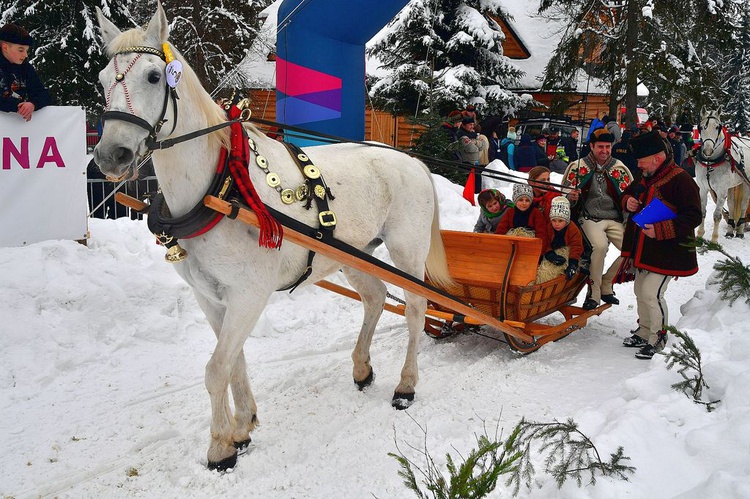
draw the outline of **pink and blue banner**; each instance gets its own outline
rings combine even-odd
[[[363,140],[365,131],[365,44],[407,4],[409,0],[284,0],[278,11],[276,78],[277,84],[276,101],[278,122],[355,140]],[[288,137],[289,141],[301,146],[319,144],[315,139]]]

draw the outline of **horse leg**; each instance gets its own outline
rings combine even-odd
[[[392,406],[400,410],[408,408],[413,402],[415,393],[415,388],[418,381],[418,353],[420,340],[424,326],[424,320],[427,307],[427,300],[421,296],[405,291],[406,315],[409,337],[406,358],[402,368],[400,381],[395,390],[392,401]]]
[[[718,238],[720,225],[722,218],[721,211],[727,198],[727,193],[726,192],[717,195],[717,199],[713,215],[714,226],[711,241],[715,243],[718,242]],[[733,237],[733,231],[731,235],[727,234],[727,237]]]
[[[249,384],[246,380],[244,356],[240,359],[240,355],[245,341],[261,313],[266,300],[261,299],[250,304],[246,299],[240,304],[230,304],[226,310],[218,337],[217,345],[206,367],[205,384],[211,400],[212,418],[210,427],[211,439],[207,456],[209,469],[223,471],[235,467],[238,452],[235,438],[243,439],[237,443],[243,444],[244,436],[257,422],[255,415],[255,403],[249,390]],[[233,381],[233,393],[238,398],[239,422],[233,416],[229,405],[228,394],[229,383]]]
[[[230,385],[235,406],[233,432],[232,441],[239,454],[244,453],[251,442],[250,433],[259,425],[259,421],[257,417],[257,406],[251,390],[244,352],[241,348],[233,369]]]
[[[382,313],[387,291],[385,284],[380,280],[368,274],[346,267],[342,269],[348,281],[359,294],[363,303],[364,315],[357,343],[352,353],[354,383],[362,390],[368,387],[374,381],[374,372],[371,365],[370,348],[375,328]]]
[[[739,221],[742,217],[740,206],[742,202],[743,191],[742,186],[735,186],[728,189],[727,204],[728,209],[727,212],[727,222],[729,226],[726,237],[730,238],[735,236],[738,232],[738,225]]]
[[[748,217],[748,207],[750,207],[748,203],[750,199],[750,187],[743,183],[737,188],[741,192],[741,196],[737,203],[737,209],[739,213],[739,217],[737,227],[736,237],[740,238],[744,238],[744,231]]]
[[[699,193],[701,206],[702,216],[701,222],[698,228],[697,233],[697,237],[703,238],[705,231],[705,226],[707,199],[707,190],[704,186],[699,183]]]
[[[418,354],[419,344],[424,327],[424,320],[427,307],[427,299],[410,292],[405,292],[405,313],[409,335],[407,350],[404,364],[402,368],[400,381],[395,390],[392,401],[392,406],[400,410],[408,408],[413,402],[415,393],[415,388],[418,382]],[[390,237],[386,242],[390,255],[396,266],[405,272],[423,279],[425,271],[425,264],[429,250],[431,236],[429,223],[425,228],[425,233],[421,235],[414,230],[414,217],[407,220],[402,220],[398,227],[393,227],[388,233]],[[430,217],[433,212],[430,208]]]
[[[250,433],[259,423],[257,416],[257,407],[250,387],[244,352],[241,349],[232,371],[230,385],[235,406],[233,430],[233,444],[239,453],[243,453],[251,443]],[[222,306],[215,306],[203,297],[197,294],[197,300],[218,340],[226,309]]]

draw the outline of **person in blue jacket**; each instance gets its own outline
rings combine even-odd
[[[34,42],[27,30],[13,23],[9,23],[0,28],[0,48],[2,55],[0,59],[0,111],[18,113],[25,121],[30,121],[33,112],[51,104],[51,98],[49,93],[42,83],[35,70],[28,61],[29,51]]]
[[[538,149],[536,145],[532,143],[532,137],[528,134],[522,134],[519,145],[514,149],[514,165],[516,170],[524,172],[528,172],[529,170],[537,165],[536,149]]]

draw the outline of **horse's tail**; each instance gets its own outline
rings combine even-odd
[[[446,289],[454,285],[448,267],[446,253],[440,230],[439,217],[439,205],[437,193],[431,172],[426,165],[422,164],[430,180],[432,187],[434,199],[434,209],[431,230],[431,238],[429,251],[426,263],[426,271],[431,283],[439,287]]]

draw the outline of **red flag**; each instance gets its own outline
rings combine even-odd
[[[464,187],[463,193],[463,197],[473,205],[471,206],[475,206],[475,173],[473,168],[468,177],[466,185]]]

